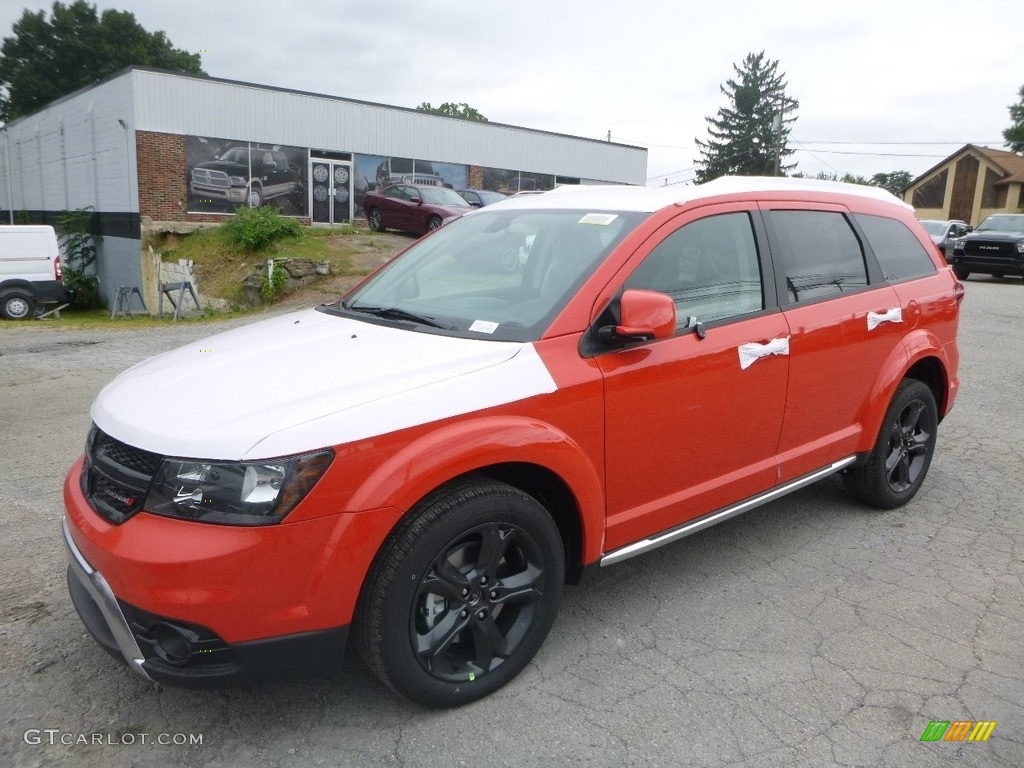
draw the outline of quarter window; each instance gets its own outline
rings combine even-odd
[[[691,316],[704,323],[754,312],[763,308],[764,300],[756,244],[749,214],[739,212],[713,216],[689,223],[670,235],[654,249],[628,280],[624,287],[657,291],[671,295],[676,304],[678,328],[686,327]]]
[[[934,263],[919,241],[902,222],[884,217],[857,213],[855,217],[870,244],[887,282],[895,282],[904,279],[934,274],[936,270]],[[951,229],[955,230],[956,225],[951,225]]]
[[[806,302],[837,294],[847,293],[864,288],[868,283],[863,251],[856,235],[842,214],[828,211],[770,211],[768,218],[774,233],[773,256],[777,269],[783,274],[789,303]]]

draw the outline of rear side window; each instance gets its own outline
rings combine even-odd
[[[936,269],[932,259],[918,240],[902,222],[885,217],[856,213],[855,218],[865,235],[883,272],[886,281],[890,283],[910,278],[934,274]]]
[[[784,274],[788,303],[806,302],[863,289],[868,283],[865,262],[860,242],[847,220],[841,213],[825,211],[770,211],[767,217],[774,234],[776,248],[773,252],[776,268]]]

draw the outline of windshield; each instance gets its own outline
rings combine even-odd
[[[420,187],[418,189],[422,197],[423,202],[436,205],[445,205],[466,207],[469,205],[464,198],[457,194],[454,190],[442,187]]]
[[[1024,231],[1024,214],[1003,214],[989,216],[979,224],[975,231],[993,231],[1016,232]]]
[[[477,192],[482,202],[486,204],[491,204],[499,201],[505,199],[505,195],[495,192],[482,190]]]
[[[946,222],[935,220],[921,220],[920,222],[928,234],[939,236],[944,235],[946,231]]]
[[[449,223],[423,241],[416,244],[333,307],[333,312],[374,314],[367,309],[387,310],[386,316],[416,316],[431,321],[417,326],[418,330],[438,332],[430,323],[462,337],[510,341],[533,341],[539,338],[560,310],[611,250],[649,213],[600,213],[544,209],[503,211],[485,208]]]
[[[224,153],[221,160],[237,163],[248,163],[248,148],[234,148]]]

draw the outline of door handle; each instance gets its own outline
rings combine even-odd
[[[741,370],[745,370],[760,358],[773,355],[789,355],[789,348],[790,336],[782,338],[776,338],[764,343],[750,343],[739,345],[738,350]]]
[[[880,325],[887,322],[896,323],[901,323],[903,319],[901,307],[894,307],[880,313],[869,311],[867,314],[867,327],[870,332]]]

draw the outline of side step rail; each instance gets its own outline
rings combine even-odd
[[[600,567],[611,565],[676,541],[723,521],[741,514],[827,477],[850,465],[856,460],[856,456],[849,456],[821,469],[774,488],[762,494],[701,517],[655,536],[638,541],[605,554],[600,561]]]

